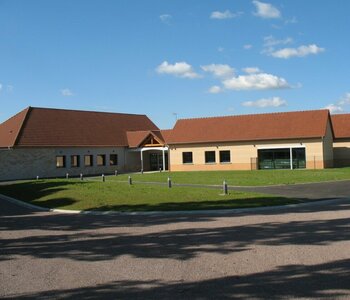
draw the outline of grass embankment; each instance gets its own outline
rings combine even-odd
[[[165,186],[155,185],[137,184],[130,186],[126,183],[122,183],[109,180],[110,176],[106,182],[94,181],[80,181],[75,179],[65,180],[62,179],[50,180],[26,181],[7,185],[0,185],[0,193],[43,207],[77,210],[105,210],[128,211],[159,211],[182,210],[221,209],[233,208],[254,207],[289,204],[300,202],[297,200],[289,199],[261,194],[246,192],[230,191],[229,195],[220,195],[221,189],[178,187],[169,188]]]
[[[162,172],[139,174],[133,174],[131,175],[134,181],[150,182],[166,182],[169,175],[174,183],[185,184],[197,184],[220,185],[225,179],[230,186],[258,186],[271,185],[288,184],[307,183],[327,181],[350,179],[350,168],[337,168],[335,169],[313,170],[267,170],[245,171],[215,171],[181,172]],[[118,181],[126,181],[129,175],[117,175],[119,176],[109,178]]]

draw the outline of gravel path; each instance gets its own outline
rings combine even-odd
[[[311,206],[275,209],[245,213],[234,213],[222,216],[209,214],[149,216],[113,216],[71,215],[37,211],[21,207],[0,199],[0,298],[31,299],[231,299],[301,299],[350,299],[350,200],[340,199],[331,202],[318,202]]]

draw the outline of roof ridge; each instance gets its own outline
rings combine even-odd
[[[207,119],[232,118],[252,116],[270,115],[287,114],[294,113],[313,112],[317,112],[330,111],[327,109],[316,109],[314,110],[301,110],[297,111],[279,112],[259,113],[244,114],[236,115],[230,115],[216,116],[200,117],[186,118],[178,119],[178,121],[185,120],[197,120]]]
[[[37,109],[44,110],[52,110],[69,111],[79,112],[94,113],[108,114],[125,115],[133,115],[142,116],[146,116],[146,114],[139,114],[129,113],[111,112],[97,111],[89,110],[75,109],[57,108],[38,107],[33,107],[29,106],[29,108],[37,110]]]

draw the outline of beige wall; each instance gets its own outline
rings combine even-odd
[[[342,140],[338,140],[334,141],[333,145],[334,157],[334,166],[337,167],[346,167],[350,166],[350,139],[346,139]]]
[[[288,140],[276,141],[272,141],[232,143],[216,143],[185,145],[176,145],[170,146],[169,154],[170,156],[170,171],[184,171],[207,170],[250,170],[255,168],[255,165],[251,163],[257,158],[257,151],[259,147],[276,147],[283,146],[287,147],[291,145],[296,146],[298,145],[305,146],[306,152],[306,167],[309,169],[320,169],[325,167],[324,160],[323,161],[324,149],[321,137],[320,139]],[[219,163],[219,150],[231,150],[231,163]],[[206,151],[216,151],[216,164],[206,164],[204,153]],[[193,152],[193,164],[182,164],[182,152],[188,152],[186,151]]]
[[[49,177],[64,177],[68,173],[72,176],[78,176],[81,172],[85,175],[97,175],[113,173],[117,170],[122,172],[125,168],[124,163],[125,155],[125,149],[121,147],[119,148],[26,148],[20,148],[9,150],[0,150],[0,180],[29,179],[36,178],[37,175],[42,178]],[[66,168],[56,168],[56,156],[60,156],[65,154],[66,158]],[[106,154],[106,166],[97,166],[96,161],[96,154]],[[80,155],[80,167],[70,167],[71,161],[70,155]],[[93,166],[89,167],[84,167],[84,155],[89,155],[87,154],[93,155]],[[109,166],[109,154],[118,154],[118,166]]]

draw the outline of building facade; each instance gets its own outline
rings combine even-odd
[[[320,169],[332,167],[350,166],[350,115],[329,116],[329,110],[321,110],[234,116],[187,119],[178,120],[172,130],[160,130],[146,115],[140,115],[39,108],[28,107],[0,125],[0,181],[6,180],[59,177],[71,176],[111,174],[118,172],[132,172],[164,170],[177,171],[283,169]]]

